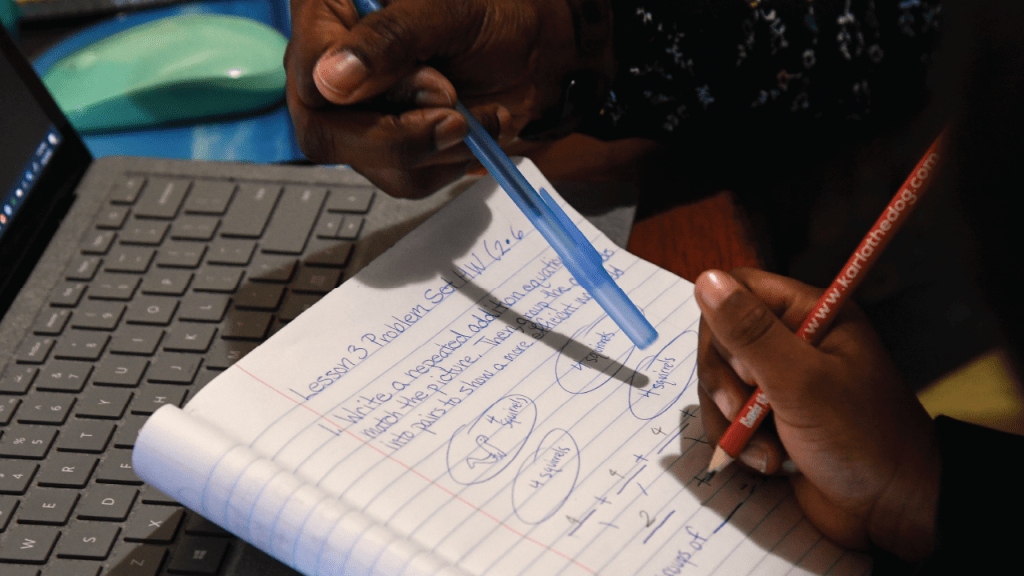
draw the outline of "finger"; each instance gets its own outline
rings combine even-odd
[[[284,57],[284,64],[289,82],[294,82],[296,94],[302,103],[310,107],[323,107],[328,103],[316,86],[313,74],[314,67],[323,54],[348,34],[348,30],[358,23],[358,15],[349,0],[291,0],[292,32]]]
[[[432,166],[408,170],[388,168],[372,168],[360,170],[372,183],[392,196],[407,198],[422,198],[465,175],[471,164],[470,160],[465,162]]]
[[[768,300],[775,308],[806,309],[802,302],[805,294],[788,290],[786,284],[771,280],[771,276],[758,276],[755,280],[759,291],[757,297],[728,274],[720,271],[707,271],[698,278],[696,284],[697,301],[720,353],[739,378],[749,385],[761,387],[777,410],[780,397],[790,406],[798,405],[818,396],[813,390],[814,378],[807,375],[815,373],[820,357],[810,344],[797,336],[773,313],[762,299]]]
[[[743,384],[709,341],[701,343],[701,339],[710,340],[709,330],[702,326],[699,333],[698,362],[698,395],[702,409],[701,414],[707,439],[713,446],[718,442],[751,393],[753,389]],[[739,461],[750,468],[765,474],[775,474],[787,458],[785,450],[770,426],[765,426],[756,433],[739,456]]]
[[[438,151],[450,148],[460,143],[468,130],[465,120],[458,111],[441,108],[416,109],[396,114],[387,114],[371,110],[347,109],[312,109],[301,104],[293,84],[289,84],[288,99],[297,139],[303,151],[311,160],[328,163],[345,163],[374,162],[393,167],[411,167],[419,164]]]
[[[476,4],[453,0],[437,0],[433,2],[396,2],[379,11],[366,16],[327,50],[315,65],[313,77],[323,96],[335,104],[350,104],[385,92],[417,67],[439,55],[466,52],[475,42],[476,35],[482,27],[487,11]],[[439,91],[444,87],[435,86]]]

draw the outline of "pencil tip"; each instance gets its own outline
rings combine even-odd
[[[735,460],[720,446],[716,446],[714,453],[708,465],[708,473],[713,475],[719,472]]]

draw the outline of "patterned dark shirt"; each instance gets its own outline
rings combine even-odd
[[[739,126],[746,129],[779,126],[779,122],[871,119],[920,101],[924,95],[926,66],[937,39],[941,10],[938,0],[612,0],[618,75],[599,114],[588,119],[580,130],[604,138],[639,136],[670,140],[694,129]]]

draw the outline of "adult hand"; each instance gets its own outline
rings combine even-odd
[[[453,108],[459,98],[502,146],[511,143],[529,122],[562,113],[565,101],[562,83],[581,74],[601,85],[606,85],[611,63],[610,22],[607,0],[395,0],[361,20],[350,0],[292,0],[292,37],[285,56],[287,99],[300,148],[313,162],[349,164],[389,194],[402,197],[422,197],[462,175],[474,158],[462,140],[467,132],[466,120]]]
[[[872,543],[914,562],[924,559],[934,546],[934,526],[938,494],[939,458],[932,421],[911,390],[901,382],[892,363],[862,313],[851,304],[843,308],[817,348],[793,334],[823,292],[794,280],[752,269],[736,269],[732,275],[719,271],[705,271],[696,282],[697,301],[702,311],[698,357],[699,394],[708,440],[716,443],[757,384],[767,395],[774,412],[774,432],[763,427],[740,456],[740,461],[766,474],[787,470],[797,499],[810,521],[832,540],[845,547],[864,549]]]

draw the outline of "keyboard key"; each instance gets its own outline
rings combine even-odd
[[[338,231],[337,238],[353,240],[359,236],[365,219],[363,217],[354,215],[345,215]]]
[[[173,384],[188,384],[192,382],[203,358],[199,356],[174,353],[164,353],[153,362],[147,374],[147,380],[151,382]]]
[[[98,462],[98,457],[86,454],[68,453],[55,452],[43,463],[36,479],[37,484],[41,486],[61,488],[85,488]]]
[[[255,241],[229,238],[219,238],[210,245],[207,257],[207,262],[211,264],[244,266],[249,263],[256,246]]]
[[[91,363],[61,360],[53,360],[41,368],[39,377],[36,383],[36,389],[43,391],[66,392],[81,392],[93,368]]]
[[[100,212],[96,219],[95,224],[96,228],[105,229],[120,229],[123,225],[128,216],[129,210],[128,206],[113,204],[107,204]]]
[[[159,570],[167,553],[167,547],[143,544],[126,544],[115,547],[109,569],[104,576],[157,576]]]
[[[6,426],[11,422],[18,407],[22,403],[20,398],[7,397],[9,398],[0,398],[0,426]]]
[[[236,307],[240,308],[262,310],[275,310],[279,305],[285,290],[283,285],[254,282],[247,284],[239,289],[236,293],[234,302]]]
[[[135,202],[143,186],[146,182],[145,177],[133,175],[125,178],[127,179],[114,185],[109,196],[110,201],[116,203],[131,204]]]
[[[304,259],[304,264],[312,266],[317,266],[337,268],[341,268],[346,265],[353,249],[353,242],[347,241],[312,238],[307,248],[307,255]]]
[[[174,499],[152,486],[147,484],[142,487],[142,495],[139,500],[144,504],[150,504],[160,506],[181,506],[181,504]]]
[[[14,460],[2,460],[0,463],[0,494],[20,495],[25,493],[35,474],[39,467],[37,463],[28,461]]]
[[[347,212],[364,213],[368,211],[375,193],[373,188],[369,187],[359,187],[354,186],[341,189],[332,189],[327,203],[326,209],[331,212]]]
[[[35,564],[44,564],[49,557],[60,534],[59,528],[45,526],[15,525],[8,532],[0,545],[0,562],[13,562]]]
[[[233,309],[228,315],[222,331],[222,338],[227,339],[262,340],[266,334],[272,318],[271,314],[266,312],[246,311]]]
[[[261,251],[268,252],[300,255],[304,249],[327,195],[326,188],[287,186],[282,196],[280,204],[274,213],[260,242]]]
[[[343,216],[340,214],[335,214],[324,212],[321,216],[317,224],[315,231],[317,237],[324,238],[335,238],[341,226]]]
[[[157,246],[161,244],[170,227],[170,223],[163,221],[141,220],[136,219],[131,221],[121,232],[119,236],[119,242],[123,244],[132,244],[152,246]]]
[[[191,292],[182,299],[178,314],[178,320],[204,322],[219,322],[223,317],[231,299],[226,295],[210,293],[201,293]]]
[[[130,390],[123,388],[91,386],[79,396],[75,413],[78,418],[119,419],[123,416],[133,395]]]
[[[7,367],[2,378],[0,378],[0,394],[22,394],[26,393],[39,372],[39,368],[35,366],[21,366],[13,364]]]
[[[112,230],[92,230],[87,233],[79,244],[80,252],[84,254],[102,255],[107,253],[113,243],[116,236],[116,232]]]
[[[256,255],[248,269],[248,277],[251,281],[287,283],[293,275],[296,264],[296,257],[267,254],[261,254]]]
[[[163,346],[165,350],[184,352],[204,352],[209,349],[217,330],[216,326],[208,324],[182,323],[176,323],[169,331]]]
[[[39,335],[49,335],[56,336],[61,334],[71,316],[71,311],[63,308],[45,308],[38,315],[33,325],[33,333]]]
[[[133,448],[139,432],[144,424],[147,418],[146,416],[129,415],[118,425],[114,439],[114,448]]]
[[[122,521],[126,519],[138,494],[138,488],[109,484],[93,484],[83,496],[76,510],[78,519],[109,521]]]
[[[176,298],[157,296],[144,296],[135,299],[129,306],[125,321],[134,324],[144,324],[165,326],[169,324],[179,303]]]
[[[29,496],[22,503],[18,515],[18,523],[23,524],[41,524],[59,526],[67,523],[79,498],[79,491],[45,488],[33,490]]]
[[[59,425],[64,423],[76,401],[76,397],[72,395],[42,392],[33,392],[24,399],[24,404],[20,407],[17,421],[22,424],[38,424]],[[6,434],[3,439],[6,440]]]
[[[104,262],[104,270],[108,272],[117,272],[140,273],[145,272],[148,268],[154,257],[156,252],[154,248],[139,246],[117,246],[111,250],[109,255]]]
[[[236,192],[235,197],[223,219],[220,231],[221,236],[245,238],[257,238],[262,235],[268,219],[281,193],[281,187],[272,185],[248,184],[242,184]]]
[[[173,553],[167,569],[169,573],[176,574],[205,575],[212,575],[217,573],[226,554],[229,542],[227,539],[192,536],[186,536],[179,541]]]
[[[49,426],[32,426],[16,424],[5,428],[4,432],[0,439],[0,457],[38,460],[45,457],[57,433],[57,429]],[[8,462],[0,462],[0,466],[5,466]]]
[[[213,344],[210,351],[206,356],[206,366],[211,369],[216,370],[222,370],[228,368],[258,346],[258,342],[236,341],[229,341],[221,339],[217,339]]]
[[[192,240],[207,241],[212,240],[220,222],[218,218],[210,216],[184,216],[175,220],[171,228],[171,238],[177,240]]]
[[[41,364],[45,362],[49,354],[55,343],[55,338],[45,337],[31,337],[27,338],[23,341],[15,355],[16,362],[20,364]]]
[[[152,178],[146,184],[142,190],[135,208],[136,217],[146,218],[171,219],[176,215],[185,197],[190,183],[186,180],[161,178]]]
[[[89,299],[76,309],[71,323],[72,327],[77,328],[101,330],[114,330],[121,318],[125,309],[125,304],[115,301],[93,300]]]
[[[0,533],[2,533],[7,527],[19,503],[19,500],[13,496],[7,495],[9,496],[0,496]]]
[[[187,270],[169,269],[156,269],[146,274],[143,279],[141,289],[144,294],[150,294],[180,296],[184,294],[188,286],[192,279],[193,273]]]
[[[149,361],[144,358],[119,356],[120,355],[107,355],[96,367],[92,382],[97,385],[129,387],[136,387],[140,382]],[[154,330],[159,333],[155,338],[155,342],[159,342],[163,330],[146,327],[134,326],[128,328],[137,332],[150,332]],[[121,348],[122,344],[115,335],[111,345],[111,350],[115,351]]]
[[[57,556],[63,558],[102,560],[107,558],[120,532],[120,527],[116,525],[96,522],[83,522],[79,521],[72,524],[70,528],[61,539],[57,551]]]
[[[321,294],[303,294],[289,291],[281,308],[278,312],[279,319],[283,321],[291,321],[322,298]]]
[[[236,186],[233,182],[205,180],[196,180],[193,184],[184,206],[186,213],[195,214],[209,214],[216,215],[223,214],[230,202]]]
[[[196,275],[193,284],[193,289],[197,291],[203,291],[233,293],[238,287],[242,277],[243,270],[238,268],[211,267],[211,266],[200,270]]]
[[[143,384],[138,390],[131,405],[131,414],[150,415],[165,404],[169,404],[179,407],[183,406],[189,389],[180,386],[157,384]]]
[[[121,300],[130,300],[134,294],[141,280],[138,276],[118,274],[101,273],[93,282],[89,284],[89,292],[90,298],[98,299]]]
[[[144,483],[134,472],[132,462],[132,450],[119,449],[113,450],[107,454],[96,473],[96,482],[140,486]]]
[[[129,522],[125,525],[124,540],[131,542],[141,542],[157,544],[169,544],[173,541],[184,518],[184,510],[176,507],[149,505],[142,504],[136,507]]]
[[[92,453],[96,454],[101,453],[105,450],[115,430],[115,423],[107,421],[75,418],[63,428],[57,439],[56,446],[57,451],[71,452]]]
[[[197,268],[201,262],[206,250],[206,245],[181,242],[169,242],[158,250],[155,262],[158,266],[165,267],[173,267],[193,269]]]
[[[295,279],[289,287],[296,292],[306,292],[318,294],[325,294],[337,286],[341,278],[341,271],[337,269],[301,265]]]
[[[66,269],[65,275],[65,279],[71,281],[91,281],[103,260],[97,256],[77,256],[72,258],[71,262]]]
[[[111,337],[108,333],[73,329],[64,335],[54,348],[54,357],[58,359],[84,360],[93,361],[98,360]]]
[[[66,535],[59,541],[58,552],[58,558],[52,560],[46,564],[46,570],[44,576],[99,576],[102,569],[102,564],[96,561],[69,559],[59,558],[59,550],[65,545]]]
[[[213,522],[194,512],[189,512],[185,528],[185,533],[189,535],[204,536],[227,537],[231,536],[231,533]]]
[[[110,348],[111,352],[119,354],[131,354],[149,356],[154,354],[163,336],[164,331],[158,327],[126,325],[114,335]],[[131,366],[122,366],[121,368],[131,368]],[[125,363],[126,359],[119,362]]]
[[[86,288],[86,284],[78,282],[66,282],[57,284],[52,291],[49,299],[49,303],[54,306],[72,307],[77,306]]]

